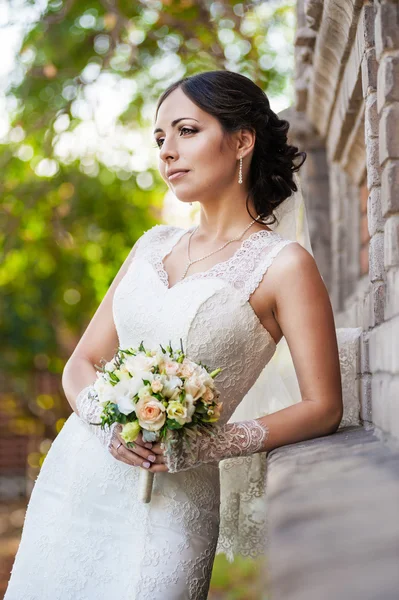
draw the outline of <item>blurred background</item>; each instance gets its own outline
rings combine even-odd
[[[143,232],[159,222],[187,227],[196,219],[195,209],[181,204],[168,191],[157,170],[157,152],[152,135],[155,104],[162,91],[174,80],[205,70],[230,68],[249,77],[266,91],[276,113],[293,104],[295,8],[293,0],[256,2],[172,0],[127,1],[123,0],[36,0],[0,0],[0,166],[1,170],[0,295],[2,348],[0,374],[0,599],[4,594],[22,528],[27,500],[47,452],[71,411],[61,386],[62,369],[130,249]],[[256,560],[239,558],[231,565],[220,555],[215,563],[209,599],[267,599],[265,565]]]

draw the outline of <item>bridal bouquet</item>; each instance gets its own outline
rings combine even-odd
[[[216,388],[213,380],[222,369],[210,370],[207,366],[193,362],[185,356],[181,340],[181,349],[173,350],[170,343],[165,350],[160,344],[160,349],[146,349],[142,342],[138,348],[119,349],[109,363],[104,361],[98,372],[94,386],[100,403],[103,407],[100,426],[104,428],[116,422],[123,425],[121,435],[127,446],[131,447],[141,431],[144,442],[164,441],[165,445],[174,443],[167,431],[182,429],[181,435],[199,435],[201,428],[208,428],[219,419],[222,403],[218,401],[220,394]],[[141,467],[139,490],[139,495],[143,502],[150,502],[154,474]]]

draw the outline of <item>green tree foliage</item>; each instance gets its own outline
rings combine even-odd
[[[6,342],[2,356],[4,369],[8,372],[41,369],[60,374],[67,359],[132,245],[143,232],[161,219],[162,199],[166,189],[155,168],[154,156],[140,164],[140,158],[153,146],[150,131],[156,99],[167,85],[178,78],[204,70],[227,68],[246,74],[273,95],[285,89],[292,62],[276,66],[277,52],[268,42],[268,34],[280,24],[279,35],[291,35],[293,3],[173,0],[150,0],[133,2],[126,0],[51,0],[35,23],[27,30],[16,60],[16,68],[7,91],[10,108],[11,128],[1,147],[1,259],[0,263],[1,311],[0,335]],[[111,88],[120,105],[113,122],[106,113],[96,114],[96,107]],[[11,11],[21,10],[22,3],[10,1]]]

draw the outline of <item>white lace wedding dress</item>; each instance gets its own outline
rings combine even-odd
[[[220,488],[218,466],[208,465],[174,474],[156,473],[151,504],[143,504],[136,499],[139,470],[114,459],[76,414],[72,414],[53,444],[45,460],[30,499],[21,541],[5,600],[206,600],[218,540]],[[114,296],[113,313],[121,348],[139,345],[142,340],[147,348],[171,342],[173,347],[179,347],[181,337],[187,355],[194,360],[223,370],[217,379],[223,403],[222,422],[227,422],[237,406],[250,389],[276,350],[276,344],[255,313],[249,301],[278,252],[292,241],[266,230],[255,232],[245,239],[231,258],[202,273],[192,274],[170,288],[162,260],[187,230],[158,224],[141,237],[129,269],[117,288]]]

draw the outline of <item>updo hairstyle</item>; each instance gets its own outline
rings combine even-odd
[[[243,75],[226,70],[204,72],[184,78],[174,83],[165,90],[158,101],[156,113],[164,100],[176,89],[180,88],[187,97],[200,108],[217,119],[225,133],[233,133],[243,129],[255,131],[256,139],[249,172],[249,191],[246,202],[247,210],[252,219],[257,218],[248,209],[248,201],[251,196],[256,212],[267,225],[277,222],[273,212],[280,204],[298,190],[293,175],[302,165],[306,159],[306,152],[298,152],[298,148],[287,143],[288,121],[280,118],[271,110],[268,97],[259,86]]]

